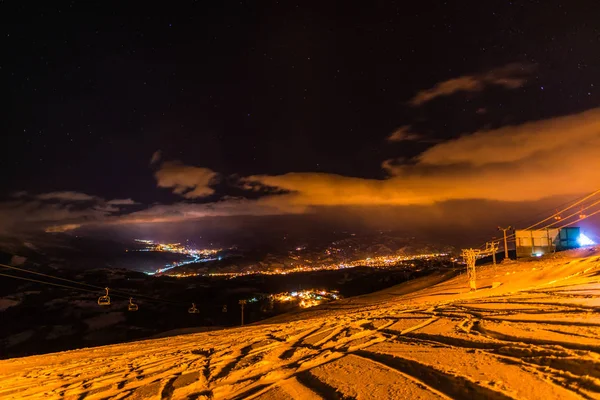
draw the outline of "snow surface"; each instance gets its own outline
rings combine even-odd
[[[339,301],[304,311],[280,316],[245,327],[189,334],[129,343],[0,361],[0,398],[145,399],[349,399],[551,399],[600,398],[600,252],[582,249],[544,260],[478,267],[478,291],[470,292],[465,274],[438,274],[408,282],[380,292]]]
[[[126,320],[125,316],[123,312],[110,312],[108,313],[88,318],[83,320],[88,326],[90,330],[96,330],[108,327],[109,326],[117,324]]]
[[[4,297],[6,298],[0,298],[0,311],[3,311],[9,308],[17,305],[21,303],[21,301],[20,300],[12,299],[8,297]]]

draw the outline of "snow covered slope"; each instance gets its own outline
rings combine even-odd
[[[465,275],[437,275],[412,281],[371,295],[347,299],[318,308],[279,317],[241,328],[207,332],[38,356],[0,361],[0,399],[45,398],[98,399],[104,398],[213,399],[317,399],[321,398],[424,399],[458,398],[481,399],[546,399],[600,398],[600,251],[583,249],[563,254],[552,259],[478,268],[478,292],[469,292]]]

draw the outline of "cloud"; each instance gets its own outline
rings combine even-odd
[[[428,149],[417,157],[419,164],[426,166],[446,166],[460,164],[466,164],[475,167],[481,167],[486,165],[542,162],[550,160],[554,163],[560,158],[566,157],[564,161],[571,160],[575,157],[580,161],[575,166],[567,165],[563,162],[558,163],[566,171],[562,176],[571,175],[572,168],[589,169],[579,167],[583,159],[587,165],[593,164],[598,157],[592,157],[588,159],[583,157],[591,154],[589,150],[597,151],[600,138],[600,107],[582,113],[526,123],[514,126],[508,126],[493,130],[486,130],[467,135],[439,144]],[[553,171],[557,167],[552,165]]]
[[[81,227],[81,224],[65,224],[63,225],[55,225],[45,228],[45,232],[50,233],[61,233],[77,229]]]
[[[98,197],[90,195],[83,193],[71,191],[59,191],[55,192],[45,193],[37,195],[37,198],[41,200],[52,200],[72,202],[87,201],[94,201],[98,199]]]
[[[65,191],[60,191],[33,195],[26,194],[10,201],[0,202],[0,233],[10,233],[15,231],[42,230],[48,232],[62,232],[75,229],[85,224],[102,223],[106,221],[111,217],[119,217],[125,209],[120,208],[139,203],[130,199],[118,199],[106,201],[102,198],[77,192]]]
[[[136,205],[140,203],[136,202],[130,198],[126,198],[128,199],[116,199],[107,201],[106,204],[111,205],[121,206],[130,205]]]
[[[86,226],[107,226],[155,224],[166,223],[175,223],[211,217],[242,216],[265,216],[278,215],[301,214],[306,211],[305,207],[296,207],[285,204],[271,204],[260,200],[236,199],[231,198],[221,201],[201,204],[193,203],[155,204],[143,210],[122,215],[107,213],[102,215],[96,214],[93,219],[89,215],[68,219],[64,221],[80,221],[76,223],[58,223],[42,225],[44,231],[48,233],[66,232]]]
[[[209,186],[215,183],[218,174],[208,168],[204,168],[185,165],[178,161],[172,161],[168,162],[164,162],[155,173],[158,186],[164,188],[173,188],[173,193],[180,195],[187,199],[195,199],[205,197],[214,193],[214,189]]]
[[[36,200],[25,200],[23,201],[9,201],[0,203],[0,232],[8,232],[24,230],[39,229],[44,230],[49,226],[84,222],[99,221],[112,213],[103,210],[99,210],[92,206],[87,205],[83,207],[79,204],[62,202],[56,203],[52,203]]]
[[[401,157],[400,157],[398,158],[397,158],[385,160],[381,163],[381,168],[385,171],[390,175],[394,175],[397,168],[405,163],[410,161],[405,158]]]
[[[490,211],[490,204],[523,204],[555,198],[571,198],[597,189],[600,176],[600,107],[581,113],[466,134],[456,139],[434,145],[412,160],[395,159],[383,161],[382,166],[389,175],[383,179],[371,179],[326,173],[292,172],[280,175],[257,175],[240,178],[240,187],[252,192],[252,199],[224,197],[219,201],[201,204],[184,201],[171,204],[156,204],[141,210],[127,208],[133,201],[129,199],[104,200],[91,196],[94,200],[86,202],[81,201],[86,195],[63,192],[17,198],[0,204],[0,231],[27,226],[54,231],[62,231],[86,225],[110,225],[178,222],[203,218],[242,215],[261,216],[357,209],[372,210],[437,210],[445,216],[451,207],[441,207],[454,201],[469,205],[462,208],[460,221],[474,221]],[[164,162],[156,172],[157,186],[169,188],[186,199],[196,199],[212,194],[216,173],[209,169],[185,165],[179,162]],[[472,211],[474,218],[468,219],[464,215]],[[364,211],[365,218],[375,214]]]
[[[502,67],[493,69],[485,73],[473,75],[467,75],[451,79],[438,83],[434,87],[418,92],[408,103],[413,106],[420,106],[439,97],[448,96],[458,92],[477,92],[481,91],[488,86],[500,86],[509,89],[515,89],[523,86],[527,81],[527,76],[535,70],[535,65],[529,64],[512,63]]]
[[[275,176],[261,175],[245,178],[256,185],[264,185],[281,189],[286,194],[270,196],[260,199],[268,204],[288,205],[308,207],[329,206],[373,206],[390,205],[401,206],[433,203],[454,200],[480,199],[511,202],[522,201],[535,201],[546,197],[585,193],[596,189],[600,180],[600,123],[600,109],[593,109],[588,112],[491,130],[472,133],[451,141],[434,145],[409,163],[398,163],[389,159],[381,165],[392,175],[387,179],[368,179],[321,173],[291,173]]]
[[[293,206],[289,204],[280,204],[262,200],[251,200],[243,198],[229,198],[222,201],[201,204],[195,203],[185,203],[181,202],[167,205],[158,204],[141,211],[131,213],[119,218],[115,218],[107,222],[112,224],[151,223],[178,222],[209,217],[232,216],[258,216],[292,214],[300,214],[306,211],[305,207]]]
[[[162,154],[161,150],[158,150],[153,153],[153,154],[150,161],[150,165],[153,165],[157,163],[161,160],[162,156]]]
[[[410,125],[406,125],[398,128],[388,136],[386,140],[390,142],[414,141],[422,139],[422,135],[417,134],[409,131],[411,129]]]
[[[11,193],[10,197],[17,198],[25,197],[29,194],[25,191],[18,191]]]

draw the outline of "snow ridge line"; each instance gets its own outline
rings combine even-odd
[[[452,375],[435,369],[415,361],[392,355],[377,353],[362,350],[356,352],[356,354],[367,359],[381,363],[406,375],[437,392],[441,392],[450,398],[467,398],[475,400],[514,400],[514,398],[503,393],[477,384],[477,383],[459,375]]]
[[[428,320],[422,323],[408,328],[401,331],[399,335],[404,335],[411,332],[415,331],[424,327],[440,319],[439,317],[433,317]]]

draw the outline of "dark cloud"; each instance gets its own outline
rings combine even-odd
[[[515,89],[524,85],[527,81],[527,77],[535,70],[535,65],[527,64],[512,63],[500,68],[493,69],[485,73],[473,75],[467,75],[451,79],[438,83],[434,87],[418,92],[408,103],[413,106],[420,106],[439,97],[448,96],[458,92],[479,92],[490,86],[500,86],[509,89]]]
[[[136,205],[140,203],[136,202],[130,198],[126,198],[128,199],[116,199],[107,201],[106,204],[111,205]]]
[[[132,205],[139,204],[131,199],[118,199],[106,201],[99,197],[77,192],[63,191],[33,195],[25,194],[16,199],[10,201],[0,202],[0,233],[5,234],[18,231],[41,230],[48,232],[62,232],[78,228],[83,225],[106,222],[112,217],[118,217],[122,211]]]
[[[108,221],[114,224],[178,222],[209,217],[236,216],[258,216],[292,214],[299,214],[306,211],[306,207],[298,207],[287,204],[272,203],[268,201],[258,200],[252,200],[241,198],[229,198],[222,201],[201,204],[193,203],[178,203],[166,205],[157,204],[151,206],[144,210],[136,212]]]
[[[59,191],[55,192],[45,193],[37,195],[37,198],[41,200],[53,200],[69,202],[90,201],[94,201],[98,199],[96,196],[92,196],[87,194],[73,191]]]
[[[150,165],[152,165],[156,164],[161,160],[162,156],[162,152],[159,150],[158,150],[153,153],[150,161]]]
[[[391,142],[414,141],[422,139],[422,135],[412,132],[411,133],[411,128],[408,124],[400,127],[393,132],[387,137],[387,141]]]
[[[14,198],[26,197],[29,194],[25,191],[18,191],[11,193],[11,195],[10,196]]]

